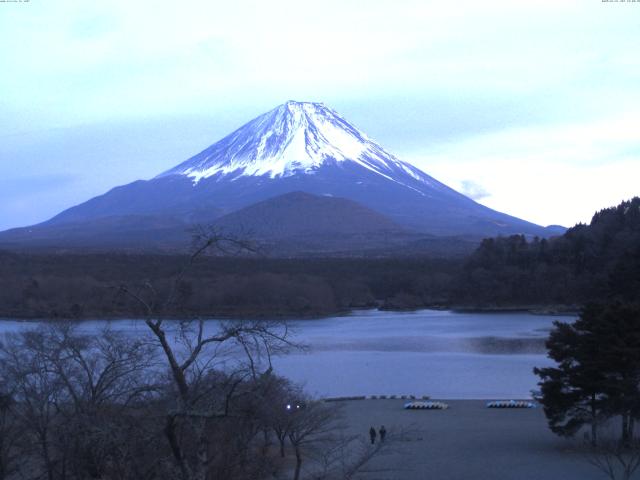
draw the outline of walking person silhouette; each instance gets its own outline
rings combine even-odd
[[[374,444],[375,444],[376,435],[376,431],[374,427],[372,426],[369,431],[370,438],[372,446]]]

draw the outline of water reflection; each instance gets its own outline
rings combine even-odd
[[[420,352],[429,353],[440,352],[514,355],[512,354],[542,354],[546,352],[544,338],[504,338],[491,336],[483,337],[466,338],[416,337],[395,337],[380,339],[373,339],[337,340],[333,342],[326,340],[313,342],[310,346],[310,352],[331,351],[350,351],[407,352]]]

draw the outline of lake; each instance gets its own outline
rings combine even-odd
[[[366,310],[353,312],[348,315],[309,320],[293,320],[289,322],[295,341],[308,345],[307,350],[275,358],[273,363],[277,372],[305,385],[310,393],[320,396],[382,395],[428,395],[433,398],[462,399],[525,398],[536,388],[537,378],[532,372],[533,366],[546,366],[552,364],[545,354],[544,343],[554,320],[571,321],[574,317],[515,313],[462,313],[447,311],[423,310],[412,312],[394,312]],[[147,333],[142,321],[119,320],[110,322],[113,327],[133,333]],[[0,321],[0,334],[32,327],[38,322]],[[106,321],[84,321],[80,329],[93,332],[105,325]],[[217,322],[212,319],[209,325],[214,329]]]

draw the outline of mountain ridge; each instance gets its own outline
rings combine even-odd
[[[257,117],[197,154],[149,180],[140,180],[114,188],[105,193],[73,207],[38,225],[0,233],[0,244],[17,235],[28,245],[31,233],[36,232],[39,243],[46,243],[47,230],[60,241],[60,225],[69,224],[62,230],[80,232],[84,226],[112,224],[117,236],[117,219],[122,217],[129,226],[133,217],[140,216],[151,229],[169,219],[172,224],[211,224],[221,217],[263,201],[293,192],[301,192],[322,197],[330,196],[349,200],[388,219],[405,230],[429,236],[460,236],[478,238],[499,235],[521,234],[546,237],[560,233],[556,228],[548,229],[479,204],[435,179],[416,167],[395,157],[334,111],[320,103],[290,101]],[[109,218],[109,222],[100,222],[99,218]]]
[[[170,175],[185,175],[197,183],[202,179],[217,175],[230,177],[267,175],[271,178],[293,175],[298,172],[311,173],[328,161],[339,162],[352,161],[388,179],[395,168],[400,168],[416,179],[429,183],[430,178],[410,164],[399,160],[342,117],[338,113],[319,102],[300,102],[291,100],[257,117],[193,157],[155,177],[160,178]],[[433,186],[440,186],[439,182]]]

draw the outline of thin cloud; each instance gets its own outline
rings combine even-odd
[[[463,180],[461,183],[461,189],[463,194],[472,199],[477,201],[490,196],[491,195],[483,186],[476,182],[471,180]]]

